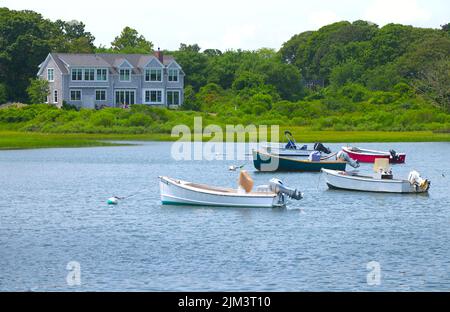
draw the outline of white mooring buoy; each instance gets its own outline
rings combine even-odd
[[[110,205],[118,205],[119,202],[119,198],[117,197],[112,197],[110,198],[109,198],[107,202],[109,206]]]

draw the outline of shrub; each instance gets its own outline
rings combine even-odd
[[[152,121],[152,119],[148,116],[142,113],[134,113],[129,119],[129,124],[132,126],[140,126],[147,127],[151,125]]]
[[[114,125],[115,117],[114,115],[108,112],[103,110],[104,111],[99,111],[94,114],[92,114],[91,120],[92,124],[96,126],[111,127]]]

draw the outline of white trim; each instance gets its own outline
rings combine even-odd
[[[168,72],[166,73],[168,73],[167,82],[170,83],[179,83],[180,81],[180,69],[176,68],[177,69],[172,68],[168,68]],[[177,76],[176,74],[177,79],[176,81],[174,80],[169,80],[170,76],[170,71],[174,71],[175,69],[177,72]]]
[[[53,82],[55,81],[55,77],[53,76],[55,76],[55,72],[54,68],[47,68],[47,79],[49,82]],[[52,72],[52,80],[49,79],[49,73],[50,69]]]
[[[123,60],[125,60],[116,68],[120,68],[118,69],[122,68],[123,64],[126,63],[129,65],[129,68],[134,69],[134,67],[128,60],[124,58]]]
[[[144,81],[147,82],[163,82],[163,78],[164,74],[163,72],[163,68],[160,68],[150,67],[148,68],[144,68],[144,72],[143,77],[144,75]],[[151,70],[156,70],[160,72],[160,80],[151,80]],[[150,71],[149,78],[149,80],[146,80],[147,72],[148,71]]]
[[[159,65],[160,63],[160,67],[163,68],[165,67],[163,63],[161,63],[159,59],[155,56],[151,56],[151,59],[142,67],[145,68],[150,68],[148,67],[150,63],[154,60],[156,60]]]
[[[99,68],[95,68],[95,80],[93,81],[98,82],[108,82],[109,80],[109,70],[108,68],[100,67]],[[99,80],[98,77],[98,70],[106,70],[106,80]]]
[[[53,102],[54,104],[58,104],[58,96],[59,98],[58,90],[53,90]],[[56,101],[55,98],[55,94],[56,96]]]
[[[130,68],[119,68],[119,82],[131,82],[132,80],[132,69]],[[129,79],[127,80],[122,80],[121,77],[120,71],[122,71],[123,70],[128,70],[129,72]]]
[[[116,94],[116,92],[122,92],[120,91],[129,92],[133,92],[134,96],[134,102],[133,104],[136,104],[137,100],[136,95],[136,90],[132,89],[124,88],[116,88],[118,89],[114,89],[113,92],[114,106],[115,106],[119,105],[116,100],[117,99]],[[132,104],[128,104],[131,105],[133,105]]]
[[[166,89],[166,101],[167,105],[175,105],[180,106],[181,104],[181,91],[179,90],[172,90],[168,89],[167,91]],[[169,103],[168,98],[168,93],[171,92],[178,93],[178,103],[176,104],[173,103]]]
[[[72,67],[74,68],[70,68],[70,73],[69,71],[70,76],[70,80],[73,81],[77,81],[77,82],[82,81],[84,81],[84,69],[80,67]],[[81,79],[76,79],[74,80],[73,77],[73,71],[74,71],[77,70],[77,78],[78,76],[78,71],[81,70]]]
[[[172,65],[173,65],[178,68],[180,73],[183,75],[185,75],[185,74],[181,66],[173,59],[174,60],[171,60],[169,64],[166,66],[168,70]]]
[[[75,102],[81,102],[83,97],[82,94],[82,90],[80,89],[69,89],[69,95],[70,101]],[[79,91],[80,93],[80,99],[78,100],[73,100],[72,97],[72,91],[76,91],[75,92]]]
[[[61,69],[58,64],[55,60],[51,54],[52,53],[49,53],[44,61],[39,66],[40,68],[37,74],[37,76],[41,76],[43,73],[44,68],[45,68],[48,63],[49,59],[52,59],[54,62],[60,73],[63,74]]]
[[[107,89],[95,89],[94,91],[95,97],[95,101],[98,102],[103,102],[107,101],[108,98],[107,93]],[[104,92],[105,94],[105,99],[103,100],[98,100],[97,97],[97,92],[99,91]]]
[[[76,67],[71,67],[69,73],[71,82],[80,82],[99,83],[105,83],[109,82],[109,68],[105,67],[84,67],[78,66]],[[94,70],[94,80],[86,80],[85,78],[85,74],[86,70]],[[106,80],[98,80],[97,70],[106,70]],[[74,80],[73,77],[73,71],[76,70],[81,70],[81,79],[79,80]]]
[[[146,88],[142,90],[142,102],[145,104],[152,104],[159,105],[164,104],[164,89],[162,88]],[[161,101],[159,102],[152,102],[151,99],[151,93],[150,96],[150,101],[146,101],[146,94],[147,90],[149,92],[154,91],[161,92]]]

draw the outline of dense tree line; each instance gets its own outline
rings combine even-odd
[[[443,25],[441,30],[418,28],[396,24],[389,24],[381,28],[371,22],[357,21],[352,23],[344,22],[335,23],[324,27],[314,32],[306,32],[296,35],[283,45],[279,52],[286,63],[295,65],[300,71],[305,82],[313,84],[318,82],[325,86],[340,87],[349,83],[358,83],[371,90],[392,91],[398,83],[406,83],[415,88],[420,85],[422,89],[417,91],[425,93],[438,105],[448,109],[450,102],[450,86],[448,82],[450,74],[450,34],[448,25]]]
[[[410,97],[421,96],[431,103],[446,110],[450,109],[450,37],[449,24],[443,25],[441,29],[428,29],[392,24],[382,27],[363,21],[348,22],[344,21],[325,26],[316,31],[303,32],[294,36],[282,46],[280,50],[262,49],[255,51],[234,50],[222,51],[207,47],[203,50],[196,44],[181,44],[177,51],[163,51],[174,56],[186,72],[186,109],[211,111],[211,98],[227,95],[227,99],[234,99],[232,106],[237,108],[243,100],[257,99],[256,110],[261,111],[268,102],[274,103],[288,101],[294,104],[302,100],[323,98],[323,94],[339,94],[350,87],[354,101],[358,103],[358,96],[372,92],[401,92],[406,88]],[[153,53],[153,43],[128,26],[116,37],[109,47],[94,45],[94,36],[86,30],[82,22],[51,21],[32,11],[15,11],[0,7],[0,102],[13,101],[30,102],[40,97],[33,92],[43,88],[29,80],[35,77],[38,65],[50,51],[64,52]],[[26,89],[34,91],[27,95]]]

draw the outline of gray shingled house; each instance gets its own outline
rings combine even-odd
[[[63,102],[85,108],[93,108],[105,106],[118,107],[133,104],[144,104],[157,106],[178,107],[183,103],[184,72],[174,58],[169,56],[164,56],[162,52],[158,51],[154,55],[146,54],[78,54],[50,53],[45,60],[39,67],[38,77],[49,81],[50,93],[47,99],[48,103],[54,104],[61,108]]]

